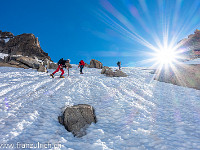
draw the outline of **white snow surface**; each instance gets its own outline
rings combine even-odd
[[[8,56],[8,54],[2,53],[1,53],[0,54],[0,58],[3,59],[5,59],[3,58]]]
[[[198,58],[196,59],[184,62],[184,64],[200,64],[200,58]]]
[[[10,39],[11,38],[8,38],[4,39],[5,41],[6,44]]]
[[[179,149],[178,150],[200,149],[200,91],[193,89],[160,82],[153,80],[154,75],[150,74],[148,70],[143,70],[140,68],[122,68],[122,71],[128,74],[128,77],[115,78],[103,76],[100,69],[88,68],[83,69],[84,74],[80,76],[78,66],[74,65],[70,72],[70,76],[63,79],[59,78],[60,73],[57,73],[54,79],[50,78],[49,74],[37,72],[36,70],[4,67],[0,67],[0,145],[0,149],[5,149],[4,144],[14,144],[14,148],[6,148],[9,149],[16,149],[25,144],[47,143],[56,144],[61,144],[61,147],[52,147],[47,149],[80,150],[142,150],[146,149],[167,150]],[[72,133],[68,132],[58,121],[58,117],[67,105],[88,104],[94,107],[98,123],[90,125],[87,131],[87,135],[80,138],[74,137]]]

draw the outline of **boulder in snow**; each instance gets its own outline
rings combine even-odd
[[[12,60],[8,62],[10,63],[8,64],[15,65],[19,65],[20,63],[14,60]]]
[[[30,67],[31,68],[35,69],[39,69],[40,63],[35,59],[28,57],[20,56],[22,57],[17,58],[17,62],[18,61]]]
[[[117,70],[113,71],[112,69],[108,67],[104,67],[101,72],[101,74],[104,74],[109,77],[127,77],[127,74],[121,71],[122,70]]]
[[[118,70],[114,72],[114,77],[127,77],[127,74],[121,71],[122,70]]]
[[[87,67],[91,68],[95,68],[102,69],[103,67],[103,65],[100,61],[93,59],[90,61],[90,65]]]
[[[47,72],[47,68],[46,70],[45,66],[41,65],[40,66],[38,70],[38,72]]]
[[[58,118],[59,122],[65,126],[66,130],[73,133],[75,135],[73,136],[81,137],[85,135],[86,133],[86,131],[85,131],[89,124],[90,125],[92,122],[96,123],[96,118],[93,107],[89,105],[85,104],[80,104],[78,105],[77,105],[69,107],[66,108],[63,114],[63,116],[59,116]]]
[[[106,66],[105,65],[102,69],[101,74],[105,74],[106,70],[110,68]]]
[[[57,69],[58,66],[57,63],[51,62],[49,64],[49,68],[47,69]]]

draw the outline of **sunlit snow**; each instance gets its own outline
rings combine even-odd
[[[107,77],[101,74],[99,69],[84,68],[84,74],[80,76],[78,66],[74,65],[70,72],[70,76],[60,80],[58,72],[53,80],[47,73],[40,73],[35,70],[0,67],[0,138],[1,143],[11,143],[20,145],[27,143],[59,143],[62,147],[56,149],[70,149],[79,150],[83,149],[92,150],[124,149],[128,150],[141,149],[200,149],[200,91],[193,89],[160,82],[153,80],[154,75],[149,73],[150,71],[139,68],[122,68],[122,71],[128,74],[128,77],[118,78]],[[90,126],[87,130],[87,134],[81,138],[74,137],[71,133],[66,131],[64,127],[58,123],[58,117],[67,105],[75,105],[78,104],[88,104],[94,107],[97,118],[97,123]]]

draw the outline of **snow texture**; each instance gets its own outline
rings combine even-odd
[[[0,58],[3,59],[5,59],[3,58],[8,56],[8,54],[0,53]]]
[[[8,38],[4,39],[5,41],[6,44],[10,39],[11,38]]]
[[[153,80],[154,75],[150,74],[148,70],[143,70],[140,68],[121,68],[129,77],[116,78],[108,77],[101,74],[101,69],[87,68],[83,69],[84,74],[80,75],[77,65],[73,65],[69,77],[65,74],[66,78],[62,79],[58,78],[60,74],[58,72],[53,80],[48,74],[35,71],[37,70],[16,68],[0,67],[0,140],[0,144],[10,143],[60,143],[62,147],[56,149],[71,150],[109,150],[113,149],[118,150],[142,150],[146,149],[167,150],[177,149],[179,150],[200,149],[200,91],[193,89],[160,82]],[[77,104],[88,104],[94,107],[97,118],[97,123],[90,125],[87,130],[87,134],[81,138],[76,138],[69,132],[58,122],[58,118],[66,106]],[[54,71],[50,69],[50,74]]]

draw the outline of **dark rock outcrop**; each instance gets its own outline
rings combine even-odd
[[[87,67],[91,68],[95,68],[102,69],[103,67],[103,65],[100,61],[93,59],[90,61],[90,65]]]
[[[50,58],[47,53],[44,52],[41,48],[39,43],[38,38],[37,38],[32,34],[23,34],[16,36],[8,41],[3,48],[4,49],[0,52],[12,55],[20,55],[24,56],[33,57],[35,56],[39,58],[37,59],[44,59],[46,58],[50,60]]]
[[[0,29],[0,39],[13,38],[14,37],[13,33],[9,32],[2,32]]]
[[[40,46],[40,44],[37,38],[32,34],[23,34],[15,36],[10,32],[2,32],[0,29],[0,53],[8,54],[8,56],[6,57],[4,57],[4,61],[1,60],[1,66],[4,66],[19,67],[27,69],[28,68],[38,69],[38,71],[45,71],[44,67],[45,68],[51,67],[53,65],[50,65],[51,59],[48,55],[48,54],[43,51]],[[53,68],[54,70],[57,66]]]
[[[77,105],[69,107],[66,108],[63,114],[63,116],[59,116],[58,119],[61,124],[65,126],[66,130],[73,133],[75,135],[73,136],[81,137],[85,135],[86,133],[86,129],[92,122],[96,123],[96,118],[93,107],[89,105],[84,104],[81,104]]]
[[[19,55],[31,57],[35,57],[35,55],[38,59],[42,59],[41,60],[46,58],[50,60],[52,59],[48,56],[48,53],[46,53],[41,49],[40,44],[37,38],[32,34],[23,34],[15,36],[10,32],[2,32],[0,29],[0,53],[3,53],[11,55]]]

